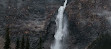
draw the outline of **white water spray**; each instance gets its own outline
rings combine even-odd
[[[67,21],[64,19],[63,14],[66,7],[67,1],[68,0],[65,0],[64,5],[59,7],[61,8],[58,9],[58,14],[56,18],[57,31],[56,32],[54,36],[55,38],[55,42],[52,46],[51,44],[51,49],[62,49],[62,47],[63,47],[61,42],[67,33]]]

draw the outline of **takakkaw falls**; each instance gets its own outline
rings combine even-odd
[[[55,21],[56,21],[57,30],[54,36],[55,37],[55,41],[54,42],[51,46],[51,49],[62,49],[63,47],[62,48],[62,43],[61,42],[66,35],[67,35],[67,30],[68,32],[67,27],[67,21],[64,16],[64,11],[66,7],[67,1],[68,0],[65,0],[64,5],[62,6],[60,6],[59,10],[58,8],[58,13]]]
[[[0,49],[111,49],[111,0],[0,0]]]

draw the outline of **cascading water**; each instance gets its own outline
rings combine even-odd
[[[58,9],[58,14],[56,18],[56,22],[57,30],[54,36],[55,37],[55,41],[53,45],[51,45],[51,49],[62,49],[62,47],[63,47],[61,42],[66,35],[67,33],[67,21],[63,16],[64,11],[66,7],[67,1],[68,0],[65,0],[64,5],[59,7],[61,8]]]

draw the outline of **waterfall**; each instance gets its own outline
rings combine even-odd
[[[60,6],[59,10],[58,8],[58,13],[55,21],[56,21],[57,30],[54,36],[55,38],[55,42],[54,42],[52,46],[51,44],[51,49],[62,49],[62,47],[63,47],[61,42],[66,35],[67,33],[67,21],[64,17],[63,15],[65,14],[63,14],[66,7],[67,1],[68,0],[65,0],[64,5],[62,6]]]

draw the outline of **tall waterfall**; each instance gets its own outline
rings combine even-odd
[[[63,44],[61,43],[62,41],[65,37],[67,33],[67,21],[64,17],[63,15],[65,14],[63,14],[66,7],[67,1],[68,0],[65,0],[64,5],[62,6],[60,6],[59,10],[58,8],[58,13],[55,21],[56,21],[57,30],[54,36],[55,37],[55,41],[54,42],[52,46],[51,44],[51,49],[62,49],[63,45],[62,47]]]

